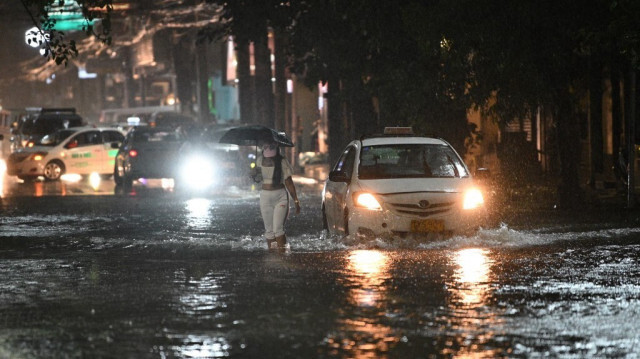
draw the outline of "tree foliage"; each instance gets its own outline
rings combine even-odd
[[[70,1],[60,0],[20,0],[40,33],[39,39],[43,39],[39,45],[43,50],[43,54],[47,59],[66,66],[70,58],[78,55],[78,51],[75,40],[67,40],[64,32],[55,29],[56,19],[51,16],[51,9],[55,6],[61,7]],[[107,44],[111,43],[111,14],[113,9],[112,0],[77,0],[76,2],[86,22],[82,29],[87,36],[94,36],[101,41]],[[93,20],[100,20],[100,30],[96,29],[92,24]]]
[[[415,38],[420,41],[427,56],[437,51],[438,46],[446,50],[447,59],[443,65],[443,79],[466,79],[465,97],[501,122],[507,122],[515,118],[531,117],[536,109],[543,107],[552,113],[557,129],[557,146],[561,167],[560,196],[567,205],[579,198],[578,165],[580,158],[579,125],[587,116],[581,114],[589,86],[589,76],[597,76],[596,83],[602,82],[602,72],[592,71],[597,64],[603,68],[614,68],[611,59],[618,59],[629,67],[637,65],[638,43],[638,29],[637,20],[640,14],[637,2],[629,1],[612,2],[597,0],[587,2],[534,0],[512,1],[458,1],[415,2],[408,13],[415,30]],[[437,44],[439,35],[441,44]]]
[[[223,3],[222,22],[201,30],[201,38],[211,39],[232,34],[240,44],[261,40],[269,26],[286,39],[290,70],[304,77],[311,87],[320,82],[329,83],[333,110],[341,113],[330,119],[343,122],[350,137],[377,130],[384,125],[413,125],[418,131],[441,134],[459,148],[466,133],[466,111],[475,106],[502,123],[529,116],[542,107],[552,113],[556,123],[563,182],[562,189],[571,201],[577,188],[577,164],[580,159],[578,136],[582,103],[587,93],[595,62],[604,68],[637,70],[640,53],[640,3],[636,0],[591,0],[584,2],[569,0],[403,0],[391,2],[372,0],[297,0],[285,2],[274,0],[229,0]],[[103,32],[96,34],[91,27],[85,31],[109,42],[111,0],[80,0],[86,18],[102,17]],[[54,0],[22,0],[37,16],[43,30],[49,29],[46,12]],[[50,57],[58,62],[65,62],[75,50],[73,43],[51,42]]]

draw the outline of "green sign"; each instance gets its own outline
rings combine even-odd
[[[86,152],[82,153],[73,153],[71,156],[71,158],[75,159],[84,158],[90,158],[92,157],[92,153],[90,152]]]
[[[58,1],[54,1],[54,4],[48,8],[48,12],[50,19],[55,20],[55,24],[52,28],[59,31],[75,31],[82,30],[88,26],[93,25],[93,21],[88,21],[83,17],[81,6],[74,0],[69,1],[64,1],[62,6]]]

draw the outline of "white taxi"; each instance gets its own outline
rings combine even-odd
[[[123,143],[124,135],[120,130],[112,128],[74,127],[75,128],[62,129],[48,135],[31,147],[22,148],[9,155],[7,162],[7,174],[12,175],[24,180],[31,180],[42,176],[45,180],[52,181],[58,180],[64,174],[71,174],[88,175],[95,172],[104,176],[112,176],[115,160],[115,156],[118,150],[112,148],[112,143]]]
[[[387,235],[405,237],[409,235],[429,238],[471,233],[478,228],[485,214],[483,195],[476,185],[468,169],[458,154],[450,144],[438,138],[415,136],[410,127],[384,129],[386,134],[357,140],[350,142],[332,169],[324,185],[322,196],[323,227],[331,233],[353,234],[370,237]]]

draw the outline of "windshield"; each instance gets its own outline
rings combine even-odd
[[[24,134],[29,134],[33,132],[35,118],[26,118],[20,127],[20,132]]]
[[[35,135],[45,135],[53,132],[60,129],[78,126],[82,126],[82,119],[78,117],[68,117],[70,118],[62,117],[42,117],[32,122],[30,127],[23,129],[24,133]]]
[[[39,141],[39,145],[48,146],[55,146],[59,144],[67,138],[78,131],[65,129],[66,130],[60,130],[45,136]]]
[[[359,179],[418,178],[431,178],[464,177],[468,176],[467,170],[458,156],[449,146],[432,144],[395,144],[391,145],[366,146],[362,148],[358,170]]]

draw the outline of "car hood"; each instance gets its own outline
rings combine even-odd
[[[473,185],[473,180],[468,177],[463,178],[413,178],[391,179],[367,180],[358,180],[356,186],[359,190],[373,193],[384,194],[399,193],[422,192],[443,192],[452,193],[461,192]]]
[[[29,153],[44,152],[48,152],[52,150],[56,146],[32,146],[34,147],[21,148],[17,149],[14,153]]]

